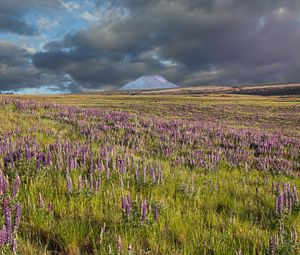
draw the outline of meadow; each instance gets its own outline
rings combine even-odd
[[[213,255],[234,254],[238,255],[257,254],[300,254],[300,245],[298,235],[300,231],[300,206],[298,194],[300,187],[300,98],[232,95],[94,95],[30,96],[0,96],[0,193],[1,197],[0,230],[0,254],[69,254],[209,254]]]

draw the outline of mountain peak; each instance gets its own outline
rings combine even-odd
[[[119,89],[122,90],[144,90],[159,89],[174,88],[178,87],[178,86],[168,81],[163,77],[159,75],[153,75],[149,76],[142,76],[134,81],[129,82]]]

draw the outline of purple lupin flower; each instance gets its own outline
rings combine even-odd
[[[108,163],[108,158],[106,158],[105,165],[106,174],[106,178],[109,179],[110,175],[109,164],[108,166],[109,161]]]
[[[101,178],[99,175],[97,182],[96,180],[96,184],[95,187],[96,185],[95,190],[98,191],[99,191],[101,184]]]
[[[47,157],[46,164],[47,166],[51,164],[52,160],[51,152],[49,150]]]
[[[141,218],[142,222],[145,222],[146,221],[147,213],[147,204],[146,200],[144,200],[141,205]]]
[[[132,203],[130,194],[128,194],[127,197],[127,203],[130,211],[132,208]]]
[[[8,207],[6,207],[5,214],[5,219],[6,235],[6,239],[7,243],[11,244],[12,240],[12,232],[11,215],[11,209]]]
[[[3,198],[2,203],[2,211],[4,215],[6,210],[7,205],[7,201],[6,198]]]
[[[275,255],[276,246],[275,242],[274,237],[271,237],[269,243],[269,254],[271,255]]]
[[[16,254],[17,248],[17,243],[16,238],[13,238],[11,248],[13,253]]]
[[[139,179],[139,165],[137,165],[136,168],[135,175],[135,179],[137,183]]]
[[[15,233],[18,229],[21,221],[21,205],[18,201],[16,204],[16,212],[14,226],[14,231]]]
[[[19,175],[17,174],[15,179],[13,183],[13,187],[12,196],[11,194],[12,200],[18,192],[20,185],[21,182],[20,179]]]
[[[90,178],[90,186],[91,192],[94,188],[94,183],[93,176],[91,173]]]
[[[19,151],[18,149],[17,154],[18,161],[21,161],[22,155],[20,149]]]
[[[67,190],[70,194],[71,193],[73,189],[73,185],[71,177],[68,175],[67,176]]]
[[[1,168],[1,162],[0,165],[0,195],[2,195],[3,183],[3,178]]]
[[[2,228],[0,231],[0,246],[1,246],[5,245],[7,240],[6,237],[6,228],[4,224]]]
[[[290,194],[289,187],[286,187],[284,192],[285,202],[285,208],[289,209],[290,207],[289,203],[290,201],[289,197],[290,199]]]
[[[287,186],[288,185],[284,182],[282,185],[283,186],[283,190],[285,190]]]
[[[156,175],[154,167],[151,165],[150,166],[150,172],[152,179],[153,183],[155,181]]]
[[[3,175],[2,184],[2,190],[4,194],[9,188],[9,182]]]
[[[159,208],[157,203],[154,210],[154,221],[158,221]]]
[[[29,161],[31,155],[30,148],[27,146],[26,145],[25,152],[26,161]]]
[[[279,201],[278,199],[278,201],[279,213],[282,214],[284,207],[284,194],[282,193],[281,192],[278,196]]]
[[[130,215],[131,209],[131,202],[132,201],[128,200],[128,195],[126,201],[126,205],[125,212],[127,217],[131,216]]]
[[[133,155],[131,159],[131,163],[132,169],[134,169],[134,165],[135,161],[134,160],[134,156]]]
[[[292,212],[293,204],[293,198],[291,195],[287,198],[289,199],[288,208],[288,212],[291,213]]]
[[[125,172],[125,164],[123,160],[121,160],[120,163],[120,171],[123,175]]]
[[[99,170],[100,172],[104,172],[105,168],[102,160],[99,164]]]
[[[53,203],[51,202],[49,202],[48,207],[48,212],[52,212],[53,210]]]
[[[80,192],[82,188],[82,175],[79,175],[78,178],[78,191]]]

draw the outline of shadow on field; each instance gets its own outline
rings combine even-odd
[[[27,226],[27,227],[24,228],[26,235],[30,235],[32,242],[37,244],[37,246],[40,246],[47,247],[47,251],[51,254],[55,255],[62,254],[66,254],[63,247],[62,246],[60,242],[59,244],[59,237],[52,236],[54,235],[50,233],[50,232]]]

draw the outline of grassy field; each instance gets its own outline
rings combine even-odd
[[[162,96],[130,95],[65,95],[44,97],[0,96],[0,190],[2,205],[0,249],[3,254],[157,254],[300,254],[300,247],[297,235],[300,231],[300,205],[297,192],[300,188],[300,98],[232,95],[204,95],[200,96],[184,95]]]

